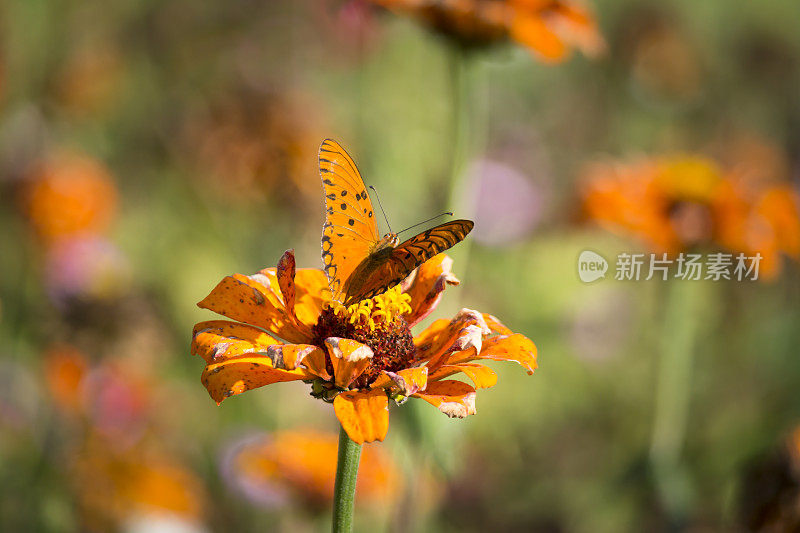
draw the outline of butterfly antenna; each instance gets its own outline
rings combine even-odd
[[[429,222],[443,216],[453,216],[453,212],[446,212],[435,216],[422,222],[418,223],[398,232],[398,235],[404,232]]]
[[[389,233],[393,233],[391,227],[389,223],[388,218],[383,207],[376,189],[375,190],[374,186],[370,185],[369,187],[375,194],[376,198],[378,202],[387,224],[387,226],[389,229]]]

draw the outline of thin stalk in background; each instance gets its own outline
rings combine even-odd
[[[482,152],[485,142],[487,123],[486,103],[482,93],[481,68],[478,57],[471,51],[459,46],[452,46],[450,56],[450,99],[452,112],[452,157],[447,187],[447,201],[446,210],[452,210],[457,218],[473,218],[475,208],[473,199],[467,190],[469,185],[467,171],[471,159]],[[463,277],[468,266],[472,240],[467,238],[456,247],[448,252],[454,259]]]
[[[352,531],[354,505],[357,478],[362,446],[351,440],[344,429],[340,427],[337,467],[335,483],[333,504],[332,527],[333,533],[348,533]]]
[[[710,283],[699,283],[672,281],[667,290],[660,350],[661,354],[657,377],[654,420],[650,451],[650,459],[657,492],[662,505],[673,526],[678,530],[685,524],[691,509],[693,490],[689,474],[681,459],[681,455],[685,441],[691,400],[692,380],[696,344],[702,324],[707,320],[705,305],[712,296]]]

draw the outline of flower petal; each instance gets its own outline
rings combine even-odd
[[[383,441],[388,431],[388,399],[386,393],[381,388],[364,392],[358,391],[340,393],[334,400],[334,409],[337,417],[351,440],[359,444],[376,440]]]
[[[327,278],[322,270],[314,269],[296,269],[294,250],[287,250],[279,260],[276,270],[277,279],[285,307],[290,317],[297,321],[300,328],[313,326],[317,321],[326,300],[323,295],[330,293]]]
[[[503,335],[512,335],[513,331],[500,322],[500,320],[494,316],[490,314],[485,313],[482,315],[489,329],[493,332]]]
[[[306,268],[297,270],[295,276],[296,297],[295,306],[295,313],[299,321],[308,326],[313,326],[318,320],[320,314],[326,302],[330,301],[330,291],[327,278],[321,269]]]
[[[353,340],[349,339],[334,337],[328,337],[324,342],[328,350],[333,368],[335,385],[342,389],[347,389],[353,380],[359,376],[366,368],[369,364],[373,355],[372,349],[365,345]]]
[[[388,371],[383,371],[383,374],[370,386],[373,388],[385,388],[393,383],[396,387],[404,396],[410,396],[420,390],[424,390],[426,386],[428,378],[428,368],[425,366],[402,369],[396,373]]]
[[[561,2],[558,6],[552,16],[548,17],[548,22],[552,29],[563,41],[576,47],[589,57],[596,57],[606,52],[606,44],[599,32],[592,13],[575,3],[568,4]]]
[[[443,380],[429,383],[425,391],[414,394],[414,396],[422,399],[435,406],[441,411],[451,417],[463,418],[476,412],[475,407],[475,402],[476,392],[474,388],[466,383],[454,380]]]
[[[221,320],[201,322],[195,325],[193,335],[191,349],[192,355],[201,355],[208,364],[217,359],[221,359],[252,352],[265,352],[270,346],[282,343],[262,330],[245,324]]]
[[[445,254],[438,254],[418,267],[403,283],[402,290],[411,296],[410,305],[413,310],[404,317],[411,328],[428,316],[438,304],[447,285],[457,285],[461,282],[451,273],[453,260]]]
[[[286,370],[274,368],[272,360],[266,355],[256,355],[248,354],[229,358],[219,362],[207,365],[201,377],[201,381],[208,391],[211,397],[219,404],[227,397],[277,382],[300,380],[309,378],[304,369]]]
[[[427,366],[433,371],[445,361],[450,354],[459,351],[474,349],[476,355],[481,349],[483,336],[488,335],[490,331],[481,314],[475,310],[463,309],[449,322],[443,319],[435,321],[432,325],[414,339],[418,352],[417,359],[428,361]]]
[[[326,365],[326,353],[321,349],[309,352],[298,365],[306,370],[310,373],[317,376],[323,380],[330,381],[332,377],[328,371]]]
[[[293,370],[300,366],[306,368],[313,367],[314,363],[320,359],[324,361],[325,353],[322,349],[314,345],[302,344],[287,344],[270,346],[265,353],[272,361],[274,367],[280,369]],[[310,364],[305,363],[310,359]]]
[[[458,363],[476,359],[484,359],[502,361],[513,361],[518,363],[526,369],[528,374],[532,374],[537,367],[537,349],[534,343],[526,337],[520,334],[505,336],[498,336],[485,340],[482,348],[476,357],[470,353],[463,356],[460,354],[455,354],[449,363]]]
[[[248,277],[238,274],[226,276],[198,306],[215,312],[229,318],[262,328],[289,342],[304,342],[310,339],[310,331],[301,330],[286,312],[282,302],[271,286],[269,273],[267,269]]]
[[[432,374],[429,379],[432,381],[437,381],[454,374],[461,372],[468,376],[477,388],[488,388],[494,386],[497,381],[497,374],[491,368],[475,363],[462,363],[453,365],[447,364],[443,365]]]
[[[511,38],[537,52],[543,60],[553,62],[561,61],[566,57],[568,50],[562,39],[547,26],[539,13],[522,13],[518,12],[512,22],[510,30]]]
[[[294,250],[290,249],[285,252],[279,260],[276,270],[276,274],[284,305],[289,315],[294,316],[295,298],[295,285],[294,281],[296,270],[296,263],[294,255]]]

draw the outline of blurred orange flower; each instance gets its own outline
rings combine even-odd
[[[449,416],[462,418],[475,413],[476,388],[492,387],[498,381],[495,372],[473,360],[517,361],[531,374],[537,366],[535,345],[527,338],[508,329],[494,317],[464,308],[450,321],[441,318],[414,338],[409,329],[431,313],[442,297],[446,285],[460,283],[451,272],[452,260],[442,253],[424,263],[401,284],[370,300],[363,300],[347,308],[332,301],[325,272],[317,269],[296,269],[292,250],[286,252],[275,268],[266,268],[251,276],[236,274],[227,277],[198,305],[236,321],[212,320],[195,325],[191,353],[204,357],[206,364],[201,380],[217,404],[231,396],[272,383],[302,380],[312,385],[312,395],[333,403],[334,411],[350,438],[357,443],[383,440],[388,430],[388,398],[399,404],[412,396],[425,400]],[[476,386],[445,378],[458,373],[466,374]]]
[[[93,434],[74,458],[72,469],[72,478],[85,524],[89,529],[100,530],[113,529],[138,516],[163,513],[180,517],[190,522],[195,522],[201,519],[206,497],[200,480],[176,459],[168,454],[139,446],[131,448],[120,448],[101,437]]]
[[[82,408],[81,385],[89,370],[89,364],[87,359],[81,351],[71,345],[54,345],[45,352],[44,359],[44,373],[47,386],[57,406],[67,411],[77,412]]]
[[[317,169],[315,163],[316,152],[312,149],[320,135],[317,122],[319,114],[312,111],[313,107],[307,99],[299,95],[277,93],[263,94],[244,91],[210,103],[207,109],[187,122],[183,142],[190,159],[199,163],[200,175],[208,179],[217,192],[241,200],[263,200],[267,195],[285,190],[316,198],[318,187],[312,176],[316,176]],[[286,182],[295,187],[285,187]]]
[[[761,271],[766,278],[774,277],[780,270],[779,258],[782,253],[800,261],[800,206],[796,192],[786,185],[762,185],[753,193],[753,185],[722,169],[712,160],[695,154],[643,160],[631,163],[605,163],[592,165],[585,173],[582,191],[582,209],[586,217],[613,231],[631,235],[643,241],[655,251],[673,254],[700,245],[715,245],[737,252],[762,255]]]
[[[96,234],[104,232],[109,226],[116,212],[117,202],[117,190],[107,169],[99,162],[85,155],[61,153],[41,163],[32,174],[30,181],[23,194],[23,206],[36,232],[46,244],[50,244],[60,239],[85,234]]]
[[[288,492],[312,505],[325,506],[332,501],[337,459],[338,435],[307,430],[281,431],[249,439],[238,444],[225,459],[227,472],[232,482],[246,493],[262,492],[271,494],[276,504]],[[358,486],[359,500],[363,503],[386,504],[391,502],[402,493],[401,487],[402,479],[395,465],[382,449],[377,447],[366,447],[363,451],[359,468]]]
[[[482,46],[510,38],[519,44],[528,48],[544,61],[552,62],[561,61],[569,55],[569,46],[575,46],[588,55],[596,55],[604,50],[605,45],[590,11],[578,2],[567,0],[371,0],[375,3],[398,13],[409,15],[465,46]]]

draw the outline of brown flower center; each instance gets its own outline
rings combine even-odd
[[[713,236],[713,217],[709,206],[704,204],[692,201],[676,201],[668,208],[668,215],[673,228],[680,241],[685,247],[689,247],[709,242]]]
[[[346,308],[335,304],[324,309],[317,323],[313,328],[314,337],[312,344],[325,349],[324,340],[329,337],[337,337],[351,339],[368,346],[374,353],[368,368],[351,384],[351,389],[362,389],[367,387],[379,377],[382,371],[396,372],[405,368],[415,359],[416,351],[410,329],[403,315],[410,310],[408,303],[408,297],[395,288],[370,300],[365,300]],[[326,366],[329,373],[334,374],[330,358],[326,351]]]

